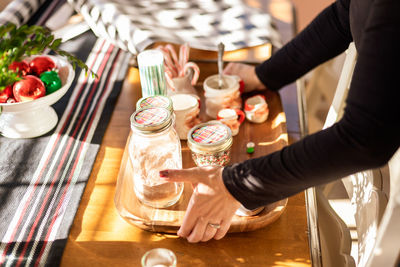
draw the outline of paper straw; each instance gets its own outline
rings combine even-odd
[[[166,95],[167,93],[164,71],[164,67],[163,63],[164,59],[162,52],[158,50],[147,50],[140,53],[137,58],[139,67],[139,71],[142,89],[142,96],[145,97],[155,95]]]

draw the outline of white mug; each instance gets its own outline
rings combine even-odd
[[[235,108],[240,109],[242,105],[242,102],[240,94],[240,78],[237,76],[223,75],[224,87],[220,89],[218,87],[218,83],[219,75],[212,75],[205,79],[203,84],[205,100],[206,110],[206,114],[212,118],[216,119],[219,110],[226,108]]]
[[[172,101],[174,112],[176,117],[175,120],[175,128],[181,140],[187,140],[187,135],[190,129],[201,122],[198,116],[200,112],[200,99],[196,95],[188,94],[177,94],[170,96]]]
[[[240,125],[241,125],[245,118],[245,115],[243,111],[239,109],[233,109],[230,108],[226,109],[222,109],[218,112],[217,119],[218,120],[226,125],[230,128],[232,132],[232,136],[234,136],[238,134]]]
[[[246,118],[252,122],[257,123],[262,123],[267,120],[269,113],[268,105],[265,99],[264,95],[259,94],[249,98],[245,101],[245,105],[244,110],[245,110]]]

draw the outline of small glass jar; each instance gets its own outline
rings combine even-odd
[[[233,142],[232,135],[230,128],[219,122],[208,122],[197,125],[190,130],[188,134],[188,141],[187,143],[192,153],[192,157],[197,166],[208,166],[215,165],[224,166],[228,164],[230,160],[230,150]]]
[[[246,209],[242,204],[238,209],[235,214],[242,217],[253,216],[254,216],[260,213],[264,210],[265,207],[260,207],[252,210]]]
[[[143,97],[138,100],[136,104],[136,110],[143,108],[158,107],[162,107],[167,109],[171,112],[172,116],[173,124],[176,130],[176,116],[174,112],[172,99],[170,97],[166,96],[158,95],[156,95],[154,96]],[[177,130],[178,134],[180,133]]]
[[[179,199],[183,190],[183,183],[170,183],[162,181],[159,175],[159,171],[166,169],[182,169],[182,164],[181,147],[179,138],[173,126],[173,122],[171,112],[165,108],[157,107],[138,109],[131,117],[131,124],[132,134],[129,143],[129,157],[132,164],[133,174],[134,191],[138,199],[143,203],[149,206],[157,208],[164,208],[175,204]]]
[[[141,261],[142,267],[176,267],[177,263],[177,260],[175,255],[171,250],[164,248],[155,248],[146,252],[143,256]]]

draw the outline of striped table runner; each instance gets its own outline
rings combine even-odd
[[[84,189],[88,179],[106,127],[127,70],[129,55],[103,39],[98,39],[90,32],[64,45],[63,49],[75,54],[86,62],[86,64],[98,74],[99,79],[95,79],[81,71],[77,71],[76,78],[67,94],[54,106],[59,116],[59,122],[54,132],[39,138],[14,140],[0,137],[0,266],[54,266],[59,264],[66,241]]]

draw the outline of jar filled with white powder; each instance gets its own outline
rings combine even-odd
[[[159,171],[167,169],[182,169],[182,164],[181,147],[179,138],[173,126],[172,114],[168,109],[160,107],[151,107],[138,110],[130,117],[132,133],[129,143],[129,157],[132,165],[133,175],[134,192],[139,200],[146,205],[157,208],[163,208],[174,205],[179,199],[183,190],[183,183],[170,183],[162,181],[159,175]]]

